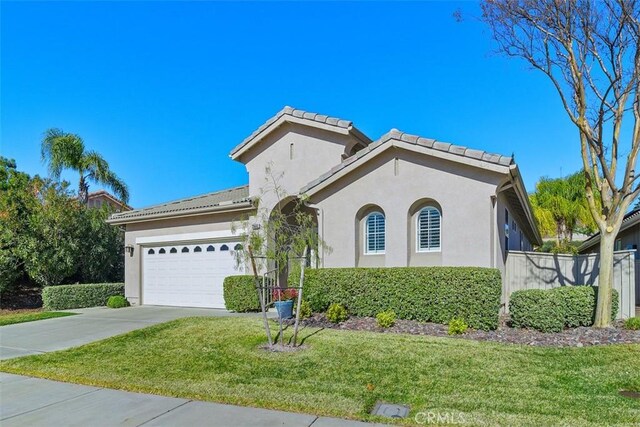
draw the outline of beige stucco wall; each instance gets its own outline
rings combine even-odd
[[[378,266],[394,267],[412,265],[475,266],[492,266],[492,224],[495,220],[491,196],[495,195],[497,186],[505,177],[501,174],[398,149],[391,149],[371,160],[330,186],[310,198],[319,209],[320,233],[325,242],[332,248],[332,252],[323,254],[323,267]],[[441,253],[415,254],[415,244],[413,224],[414,217],[409,212],[417,201],[425,199],[436,201],[442,207],[441,244]],[[382,255],[363,255],[362,225],[358,220],[358,211],[369,205],[379,206],[384,212],[386,219],[386,253]]]
[[[221,213],[213,215],[204,215],[128,224],[126,228],[125,239],[125,246],[134,246],[133,256],[125,254],[125,295],[131,304],[136,305],[142,303],[142,255],[143,245],[136,244],[136,238],[172,235],[185,235],[191,233],[196,233],[216,231],[230,231],[233,223],[241,220],[246,213]],[[231,240],[228,238],[213,239],[221,241]],[[144,245],[153,245],[151,242]]]
[[[278,202],[272,193],[264,195],[260,192],[270,186],[266,182],[265,170],[268,165],[272,165],[275,177],[280,173],[285,173],[278,183],[285,194],[296,195],[301,188],[341,162],[343,153],[357,141],[351,136],[296,124],[285,123],[271,133],[241,157],[240,161],[245,163],[249,178],[250,197],[261,196],[262,207],[269,210]]]

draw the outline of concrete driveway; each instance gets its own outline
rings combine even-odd
[[[67,310],[79,315],[9,325],[0,327],[0,360],[5,359],[60,350],[85,344],[152,325],[184,317],[203,316],[256,316],[256,313],[246,314],[238,314],[218,309],[206,309],[150,306],[143,306],[118,309],[110,309],[105,307],[71,310]]]

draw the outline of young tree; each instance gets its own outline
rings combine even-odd
[[[49,172],[52,178],[59,179],[63,169],[70,169],[79,173],[78,196],[81,203],[86,205],[88,200],[89,181],[93,181],[111,189],[119,199],[127,204],[129,196],[127,185],[109,168],[108,162],[97,152],[86,150],[83,139],[78,135],[64,132],[60,129],[53,128],[46,131],[41,146],[42,159],[48,166]]]
[[[573,240],[573,234],[578,227],[591,233],[595,230],[596,225],[590,213],[585,192],[585,184],[584,173],[578,172],[564,178],[541,178],[536,185],[536,190],[529,197],[533,208],[533,212],[541,232],[547,236],[555,236],[557,247],[562,241],[569,242]]]
[[[257,280],[256,286],[260,291],[258,295],[263,306],[262,292],[274,292],[279,294],[290,285],[287,280],[291,272],[304,267],[307,257],[317,256],[319,247],[330,252],[329,247],[319,238],[315,214],[305,203],[305,199],[287,194],[281,183],[285,173],[273,171],[273,165],[269,164],[265,171],[265,182],[262,188],[259,200],[256,200],[256,214],[244,219],[232,227],[232,231],[241,233],[245,250],[235,252],[238,265],[251,266],[256,277],[259,273],[272,272],[275,283],[271,285]],[[303,282],[303,269],[297,287],[296,319],[293,345],[295,347],[299,320],[300,305],[302,300]],[[262,306],[264,326],[268,341],[272,345],[270,329],[266,317],[266,307]],[[280,322],[280,337],[282,345],[282,322]]]
[[[635,169],[640,143],[640,2],[635,0],[484,0],[482,4],[483,20],[487,23],[498,46],[498,51],[508,56],[524,59],[528,64],[548,77],[558,94],[567,115],[578,131],[581,157],[586,180],[585,187],[588,207],[601,235],[600,250],[599,290],[594,327],[608,327],[611,323],[611,310],[614,242],[624,215],[640,191]]]

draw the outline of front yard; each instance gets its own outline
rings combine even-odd
[[[619,396],[619,390],[640,390],[640,345],[617,345],[582,348],[545,348],[395,334],[315,329],[303,329],[307,350],[290,353],[272,353],[257,349],[265,340],[260,321],[254,318],[189,318],[154,326],[71,350],[5,361],[0,364],[2,371],[93,385],[196,399],[357,419],[374,420],[367,414],[378,400],[411,406],[411,417],[404,422],[411,424],[418,412],[449,414],[471,425],[569,425],[640,424],[640,401]]]
[[[19,323],[28,322],[66,316],[74,315],[76,313],[64,312],[43,311],[40,309],[26,309],[22,310],[0,310],[0,326],[2,326]]]

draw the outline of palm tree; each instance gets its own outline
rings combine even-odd
[[[529,195],[534,214],[541,232],[548,236],[556,236],[556,243],[560,245],[560,239],[567,241],[572,241],[574,231],[579,226],[592,232],[595,228],[595,223],[589,213],[584,187],[585,183],[585,175],[581,171],[564,178],[541,178],[537,184],[535,192]]]
[[[88,199],[89,180],[95,182],[111,189],[119,199],[126,203],[128,202],[129,194],[126,184],[111,171],[107,161],[98,153],[94,151],[87,151],[82,138],[78,135],[64,132],[60,129],[52,128],[45,132],[41,147],[42,160],[47,164],[50,176],[55,179],[59,179],[63,169],[70,169],[79,173],[78,196],[81,203],[87,205]]]

